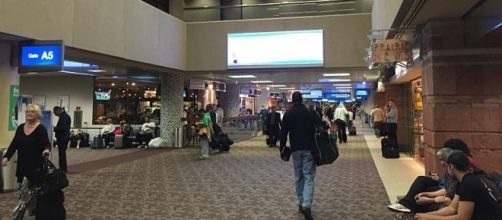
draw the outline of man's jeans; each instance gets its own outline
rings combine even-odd
[[[303,150],[298,151],[294,151],[292,154],[295,176],[295,182],[298,201],[298,205],[307,208],[311,208],[313,200],[314,188],[314,180],[316,173],[316,165],[313,157],[311,151]]]

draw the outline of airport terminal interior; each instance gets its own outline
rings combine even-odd
[[[450,214],[462,219],[502,219],[494,210],[502,205],[502,57],[502,0],[127,0],[0,0],[0,158],[0,220],[21,219],[171,219],[175,220],[320,219],[333,220],[444,219],[429,212],[460,203]],[[443,188],[446,193],[425,210],[403,202],[424,178],[434,182],[414,194]],[[495,205],[486,205],[482,199],[466,201],[467,176],[473,180],[490,181],[479,190],[495,191]],[[455,151],[442,157],[445,147],[462,150],[469,167],[464,177],[455,160]],[[299,108],[298,95],[311,114],[302,118],[292,118]],[[312,121],[321,118],[320,129],[290,126]],[[308,152],[294,142],[301,136],[309,136]],[[322,165],[323,156],[337,153],[338,157]],[[488,180],[475,175],[478,168],[490,174]],[[292,149],[291,159],[284,161],[285,149]],[[307,168],[308,161],[299,153],[306,152],[313,168]],[[450,192],[448,181],[459,185]],[[308,202],[308,189],[313,193],[312,203]],[[37,177],[28,174],[29,169],[37,173]],[[312,186],[310,180],[312,170],[315,177]],[[55,166],[46,171],[49,161]],[[456,146],[446,144],[453,139]]]

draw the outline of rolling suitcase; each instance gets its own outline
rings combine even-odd
[[[92,149],[102,149],[104,146],[103,139],[101,135],[97,135],[99,136],[95,136],[93,139]]]
[[[399,152],[399,148],[396,143],[394,139],[390,139],[386,137],[381,140],[381,146],[382,156],[385,158],[398,158],[400,157]]]
[[[114,144],[113,144],[115,149],[120,149],[125,147],[124,144],[124,136],[120,134],[121,135],[115,135],[114,138]]]
[[[348,127],[349,135],[350,136],[356,136],[356,127],[354,126],[350,126]]]

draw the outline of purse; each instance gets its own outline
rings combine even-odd
[[[289,160],[291,156],[292,152],[290,147],[285,146],[280,148],[280,156],[283,161],[289,161]]]
[[[46,157],[42,168],[44,173],[42,180],[42,186],[39,192],[39,194],[44,195],[46,195],[56,191],[61,190],[69,186],[69,182],[67,176],[65,172],[61,170],[56,168],[52,162],[47,158]]]

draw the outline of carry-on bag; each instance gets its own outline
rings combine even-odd
[[[349,135],[352,136],[356,136],[357,131],[356,133],[356,127],[352,125],[348,127]]]
[[[381,146],[382,156],[385,158],[398,158],[400,157],[399,152],[399,148],[397,145],[396,141],[393,139],[385,137],[381,141]]]
[[[104,146],[103,139],[101,135],[98,135],[93,138],[93,142],[92,149],[102,149]]]
[[[326,132],[316,133],[314,140],[314,142],[312,145],[312,154],[317,165],[318,166],[329,164],[333,163],[339,156],[338,146],[337,148],[336,139],[331,138]]]

